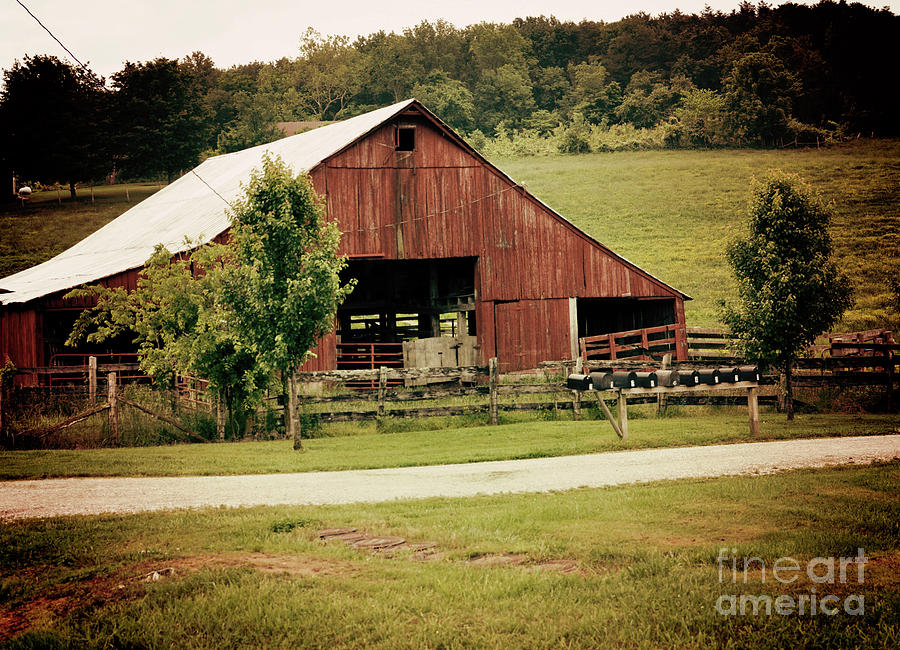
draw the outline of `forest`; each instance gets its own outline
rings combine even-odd
[[[482,23],[460,28],[443,21],[425,22],[397,33],[378,32],[352,40],[344,35],[322,35],[310,29],[300,34],[296,56],[220,69],[201,51],[178,58],[127,63],[108,79],[50,55],[26,56],[4,72],[0,104],[0,172],[15,174],[22,182],[67,185],[104,179],[114,170],[122,178],[174,178],[209,156],[234,151],[283,137],[278,122],[339,120],[410,97],[417,98],[482,151],[501,155],[659,148],[774,147],[828,143],[864,135],[870,137],[899,135],[900,93],[896,55],[900,18],[887,9],[826,0],[814,5],[743,3],[730,12],[635,14],[616,22],[564,22],[545,16],[515,19],[511,24]]]

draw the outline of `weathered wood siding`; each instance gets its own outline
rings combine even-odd
[[[320,166],[312,173],[317,189],[326,196],[328,215],[337,219],[343,234],[341,251],[346,254],[401,259],[416,259],[479,256],[479,299],[484,301],[603,296],[608,297],[676,296],[669,288],[596,243],[423,120],[417,123],[416,152],[394,152],[394,125],[387,125]]]

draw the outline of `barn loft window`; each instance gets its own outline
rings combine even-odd
[[[396,132],[395,151],[415,151],[415,126],[398,126]]]

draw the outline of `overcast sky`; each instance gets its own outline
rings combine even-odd
[[[365,35],[380,30],[399,32],[424,20],[434,21],[443,18],[459,27],[484,21],[509,22],[516,17],[553,15],[562,20],[600,20],[609,22],[640,11],[655,15],[680,9],[684,13],[698,13],[708,4],[712,9],[728,12],[737,7],[740,0],[649,0],[627,1],[589,0],[446,0],[442,2],[385,0],[348,0],[307,2],[302,0],[132,0],[126,2],[107,0],[20,0],[74,55],[105,78],[122,68],[125,61],[146,61],[158,57],[179,58],[198,50],[210,57],[220,69],[256,60],[265,61],[297,56],[299,37],[309,25],[323,34]],[[6,69],[26,55],[47,54],[68,58],[65,50],[14,0],[0,0],[0,68]],[[862,2],[875,7],[887,6],[897,14],[900,0],[892,2]],[[816,4],[805,0],[794,0],[803,4]],[[771,5],[784,4],[776,0]]]

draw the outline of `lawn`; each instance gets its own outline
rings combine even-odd
[[[764,411],[761,418],[762,436],[751,437],[745,409],[722,408],[703,415],[684,415],[661,418],[635,417],[629,421],[629,440],[621,441],[605,421],[529,421],[495,426],[448,428],[424,431],[413,421],[400,421],[394,433],[379,433],[391,427],[391,423],[355,428],[353,434],[305,440],[305,451],[293,452],[291,441],[275,441],[96,449],[0,451],[0,479],[17,479],[86,476],[157,476],[251,474],[320,471],[429,465],[569,455],[633,449],[834,436],[900,433],[896,416],[882,415],[799,414],[793,423],[788,423],[783,414]]]
[[[455,647],[529,648],[664,647],[896,647],[900,625],[900,464],[794,472],[768,476],[694,480],[556,493],[428,500],[332,507],[279,507],[69,518],[8,523],[0,529],[0,640],[6,648],[120,647],[251,648],[267,647],[388,648]],[[810,613],[722,615],[716,611],[720,596],[782,596],[794,602],[834,594],[837,614]],[[813,558],[855,557],[862,548],[867,559],[860,582],[857,564],[849,564],[846,583],[817,570],[823,582],[815,585],[802,570],[790,584],[773,579],[772,566],[783,557],[806,569]],[[378,552],[318,539],[318,529],[352,526],[370,537],[400,536],[411,543],[432,543],[425,548]],[[732,574],[730,561],[751,557],[750,572]]]
[[[54,189],[37,192],[22,206],[20,202],[0,205],[0,278],[4,277],[44,261],[60,253],[92,233],[142,200],[159,190],[162,185],[154,183],[125,184],[94,187],[94,199],[92,203],[90,187],[79,187],[77,191],[78,199],[73,202],[64,188],[58,196]]]

